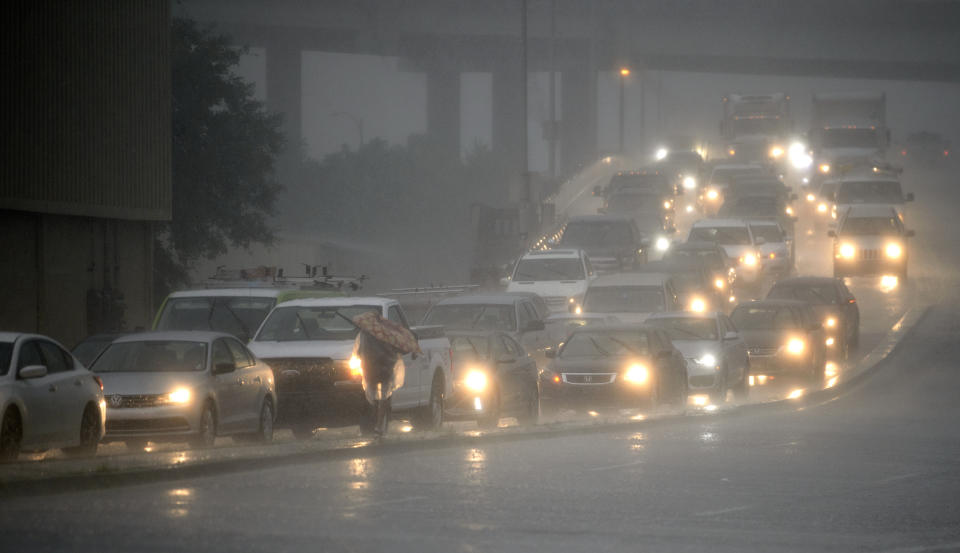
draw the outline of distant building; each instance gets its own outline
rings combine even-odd
[[[2,24],[3,94],[4,145],[0,197],[0,330],[34,331],[52,335],[70,346],[88,333],[147,325],[152,317],[153,223],[171,218],[171,136],[170,0],[100,0],[68,1],[40,0],[8,7]]]

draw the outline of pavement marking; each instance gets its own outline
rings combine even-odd
[[[920,472],[913,472],[894,476],[882,479],[876,482],[881,485],[901,480],[922,476],[924,474]]]
[[[346,510],[356,510],[366,508],[392,504],[408,502],[426,499],[426,496],[410,496],[412,497],[401,498],[390,500],[386,500],[374,502],[363,503],[363,504],[347,508]]]
[[[640,465],[646,462],[645,460],[639,460],[633,462],[608,466],[596,467],[585,469],[589,472],[600,471],[612,470],[621,468],[625,468]]]
[[[733,507],[722,509],[705,511],[693,514],[698,517],[709,517],[733,512],[744,511],[752,507],[748,505],[744,506]]]

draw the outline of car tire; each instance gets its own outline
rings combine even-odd
[[[485,430],[489,430],[497,428],[499,424],[500,414],[500,395],[498,389],[494,389],[491,400],[489,409],[482,415],[478,416],[477,421],[478,427]]]
[[[258,430],[255,432],[238,436],[238,441],[252,443],[270,443],[273,439],[275,416],[271,399],[265,398],[263,402],[259,415],[258,424]]]
[[[199,426],[197,435],[190,440],[191,445],[196,448],[208,448],[213,446],[217,435],[217,422],[213,404],[209,401],[204,404],[199,420]]]
[[[530,426],[535,425],[539,422],[540,408],[540,397],[539,390],[535,382],[528,389],[522,409],[517,417],[518,423],[523,426]]]
[[[438,371],[433,378],[429,400],[427,405],[422,411],[417,418],[416,425],[420,430],[429,431],[434,431],[439,430],[442,426],[444,418],[444,383],[441,375]]]
[[[732,389],[735,400],[740,401],[745,401],[749,396],[749,366],[744,371],[742,378]]]
[[[15,461],[19,457],[23,431],[22,420],[20,414],[16,409],[11,407],[7,409],[0,424],[0,461],[7,462]]]
[[[80,432],[80,444],[74,447],[63,448],[63,451],[66,455],[76,457],[92,456],[95,455],[99,444],[101,433],[101,420],[99,410],[92,404],[86,406],[81,417]]]
[[[655,379],[651,384],[650,388],[650,392],[647,399],[647,406],[649,410],[653,411],[659,408],[660,400],[659,379]]]

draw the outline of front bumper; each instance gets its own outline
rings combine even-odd
[[[577,384],[569,382],[571,374],[561,375],[561,382],[556,382],[549,378],[543,379],[541,386],[541,397],[546,401],[572,406],[617,407],[634,407],[650,398],[651,394],[651,381],[641,385],[621,381],[616,377],[610,383],[594,384]]]
[[[750,372],[753,374],[804,374],[809,371],[811,363],[807,355],[796,356],[783,352],[772,354],[756,354],[749,350]]]
[[[854,259],[834,258],[834,271],[839,276],[872,276],[903,272],[906,267],[906,261],[903,259],[894,260],[885,258],[871,259]]]
[[[474,392],[462,387],[456,387],[445,402],[445,418],[449,420],[475,420],[489,413],[493,404],[493,398],[492,393],[488,390],[481,392]]]
[[[136,407],[132,408],[111,408],[108,402],[106,411],[105,440],[108,441],[121,439],[138,438],[153,440],[187,438],[197,433],[199,429],[200,404],[192,404],[181,406]]]

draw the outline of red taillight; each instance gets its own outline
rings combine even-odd
[[[850,304],[855,304],[856,302],[856,300],[854,299],[849,299],[848,302]]]
[[[99,387],[101,392],[102,392],[104,388],[102,380],[97,376],[96,375],[92,375],[92,377]]]
[[[902,156],[906,156],[907,155],[907,151],[905,150],[901,150],[901,152],[900,152]]]
[[[943,154],[944,154],[945,157],[949,156],[949,150],[944,150]]]
[[[553,382],[556,383],[560,383],[561,381],[561,377],[558,375],[554,375],[553,378]]]

